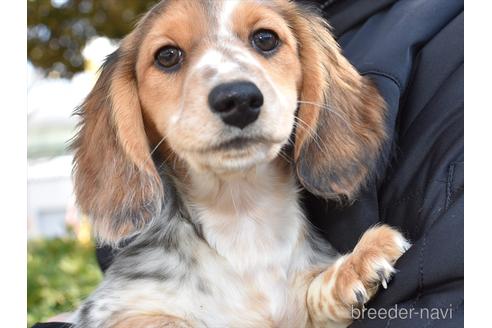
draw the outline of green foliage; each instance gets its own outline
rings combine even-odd
[[[83,70],[84,64],[81,52],[88,40],[96,36],[104,36],[114,39],[120,39],[130,31],[140,15],[148,10],[157,1],[151,0],[28,0],[28,58],[36,66],[42,69],[47,73],[54,72],[65,77],[70,77],[75,73]]]
[[[101,280],[102,274],[97,264],[93,245],[84,245],[75,239],[58,239],[32,240],[28,242],[28,313],[28,326],[58,314],[75,310],[79,303],[90,294]]]

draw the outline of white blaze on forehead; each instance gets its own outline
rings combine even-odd
[[[196,65],[195,64],[195,69],[198,70],[208,68],[215,69],[219,75],[230,73],[236,70],[236,71],[240,69],[240,67],[237,62],[231,60],[226,58],[223,53],[215,49],[208,49],[202,56],[198,61]]]
[[[214,67],[214,68],[219,65],[223,60],[223,54],[215,49],[208,49],[200,58],[197,62],[195,68],[197,69],[201,69],[207,67]]]
[[[232,29],[232,15],[235,10],[238,6],[240,2],[245,0],[223,0],[219,15],[219,37],[227,38],[233,36]]]

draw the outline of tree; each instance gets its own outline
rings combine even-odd
[[[139,16],[148,10],[157,1],[143,0],[28,0],[28,28],[27,39],[28,59],[37,67],[43,70],[45,74],[54,73],[63,77],[71,77],[73,74],[84,70],[84,63],[82,53],[83,48],[90,39],[97,36],[105,36],[112,39],[119,39],[131,31]]]

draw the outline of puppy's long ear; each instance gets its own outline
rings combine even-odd
[[[93,89],[78,110],[81,117],[80,129],[72,145],[75,149],[74,168],[75,191],[78,203],[82,211],[91,217],[95,234],[103,242],[115,244],[122,238],[128,236],[142,228],[146,222],[158,213],[163,194],[161,181],[151,158],[136,86],[134,71],[136,52],[133,46],[133,37],[131,33],[122,43],[119,49],[109,56],[102,68],[100,76]]]
[[[299,53],[302,64],[303,76],[294,149],[294,156],[297,174],[304,187],[314,194],[325,198],[352,199],[373,170],[386,135],[384,126],[385,104],[377,90],[367,78],[361,76],[341,54],[339,47],[329,31],[329,27],[320,17],[303,11],[292,18],[293,29],[299,42]]]

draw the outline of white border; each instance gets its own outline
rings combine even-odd
[[[492,4],[484,0],[468,5],[465,17],[465,59],[465,93],[466,105],[465,126],[467,163],[464,167],[467,187],[466,196],[465,218],[466,306],[466,326],[477,327],[488,319],[491,288],[489,267],[491,255],[489,250],[492,239],[491,190],[492,154],[492,105],[490,99],[492,95],[492,40]],[[10,1],[4,7],[4,12],[0,20],[2,36],[0,56],[1,60],[1,100],[0,132],[1,154],[0,182],[1,226],[0,230],[1,268],[1,325],[5,327],[25,327],[26,323],[26,148],[27,141],[26,120],[26,1]]]
[[[465,322],[467,327],[480,327],[489,321],[491,286],[490,261],[492,257],[490,251],[490,246],[492,242],[492,194],[491,190],[492,176],[492,85],[491,81],[492,75],[491,63],[492,59],[492,4],[488,1],[472,2],[466,7],[465,18],[465,147],[466,158],[465,169],[466,188],[465,219]]]
[[[27,99],[26,95],[27,85],[26,52],[26,24],[27,1],[10,1],[4,4],[2,16],[0,20],[2,35],[0,55],[1,62],[0,140],[0,166],[0,209],[0,245],[1,255],[0,282],[1,286],[0,323],[1,327],[26,327],[27,307],[26,263],[27,259],[26,240],[26,232],[27,212],[26,207],[27,193],[27,161],[26,156],[27,134]]]

